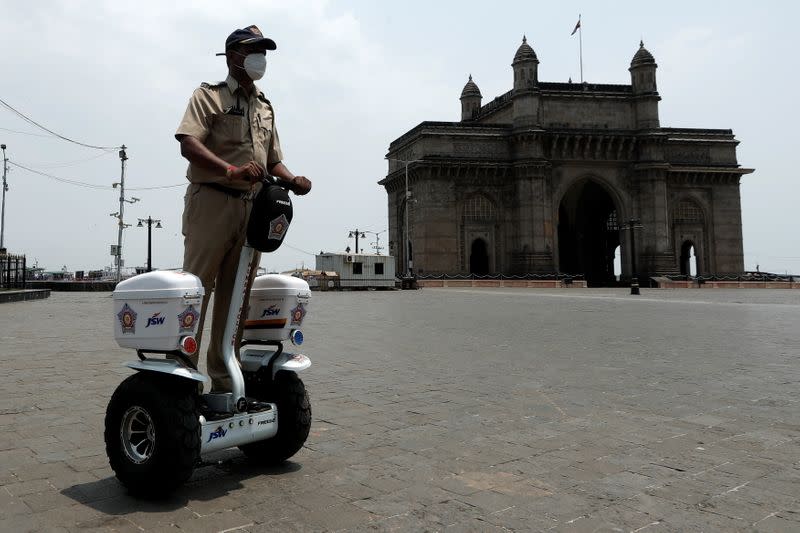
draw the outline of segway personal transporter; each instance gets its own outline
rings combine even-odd
[[[246,309],[245,299],[254,251],[271,252],[281,245],[292,217],[292,205],[287,190],[271,181],[265,183],[253,204],[247,231],[247,242],[240,255],[223,341],[223,358],[232,382],[232,392],[200,394],[198,384],[208,380],[189,360],[199,347],[196,338],[204,289],[199,278],[188,272],[160,271],[141,274],[118,284],[113,294],[115,338],[121,347],[136,349],[139,360],[125,364],[138,372],[124,380],[112,395],[105,417],[105,443],[109,462],[118,479],[137,497],[160,497],[187,481],[203,454],[237,446],[249,457],[261,463],[274,464],[284,461],[299,451],[308,436],[311,420],[311,408],[306,389],[296,374],[312,364],[306,355],[284,351],[284,341],[299,345],[304,341],[301,331],[311,297],[307,282],[290,276],[270,275],[257,277],[253,282],[240,350],[241,366],[236,357],[236,334]]]

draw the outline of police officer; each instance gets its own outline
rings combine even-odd
[[[230,392],[231,384],[222,356],[222,341],[240,252],[245,240],[252,199],[260,186],[259,180],[267,173],[287,183],[294,194],[303,195],[310,191],[311,183],[305,176],[296,176],[284,165],[272,105],[254,83],[264,75],[266,68],[266,50],[276,50],[275,41],[264,37],[256,25],[234,31],[226,39],[225,54],[228,68],[228,77],[220,83],[203,83],[193,94],[175,136],[180,143],[181,153],[189,162],[187,178],[190,182],[186,192],[182,225],[185,245],[183,269],[196,275],[201,279],[205,289],[199,332],[201,333],[211,291],[215,291],[210,343],[207,352],[207,367],[214,392]],[[261,254],[255,253],[252,272],[258,264]],[[197,364],[198,353],[193,362]]]

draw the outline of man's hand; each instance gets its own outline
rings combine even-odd
[[[304,176],[295,176],[291,182],[290,189],[294,194],[299,195],[304,195],[311,191],[312,185],[311,181]]]
[[[230,168],[229,179],[232,181],[246,181],[252,184],[260,180],[265,174],[264,169],[256,161],[251,161],[242,166]]]
[[[293,193],[297,195],[304,195],[311,191],[312,186],[311,181],[304,176],[295,176],[282,162],[278,162],[269,168],[270,174],[286,184]]]

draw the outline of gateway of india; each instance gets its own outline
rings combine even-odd
[[[389,174],[379,182],[388,193],[390,251],[397,259],[397,272],[421,275],[446,274],[583,275],[590,286],[614,282],[614,253],[621,255],[622,278],[690,273],[690,256],[694,256],[697,275],[742,273],[744,267],[739,183],[741,176],[754,171],[737,165],[736,140],[731,129],[664,128],[660,126],[655,58],[641,43],[630,64],[631,83],[622,85],[539,81],[537,54],[524,38],[512,60],[513,89],[485,104],[471,75],[461,94],[461,122],[423,122],[389,144]]]

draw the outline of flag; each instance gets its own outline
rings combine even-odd
[[[580,29],[581,25],[580,16],[579,19],[575,26],[575,27],[572,32],[571,35],[573,35]]]

